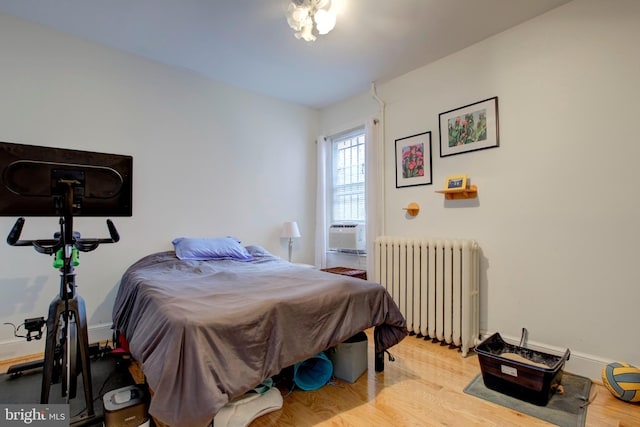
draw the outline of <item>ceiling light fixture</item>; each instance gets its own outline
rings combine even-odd
[[[317,35],[323,35],[328,33],[335,27],[336,21],[335,13],[331,9],[331,0],[291,0],[287,12],[287,21],[290,27],[296,31],[295,37],[310,42],[316,40]]]

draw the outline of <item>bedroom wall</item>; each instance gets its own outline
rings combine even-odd
[[[386,233],[393,235],[476,238],[482,247],[481,300],[481,329],[486,333],[498,332],[518,342],[523,326],[529,330],[529,344],[550,350],[571,348],[572,355],[566,369],[597,379],[604,364],[612,360],[623,360],[640,366],[640,337],[637,326],[640,276],[637,269],[640,203],[634,192],[640,148],[636,123],[640,113],[639,94],[640,57],[635,54],[640,34],[640,3],[634,0],[577,0],[455,54],[378,86],[378,94],[386,103],[385,161]],[[499,96],[500,147],[440,159],[438,113],[495,96]],[[432,131],[433,185],[395,189],[394,140],[426,131]],[[446,175],[467,173],[480,190],[477,200],[445,202],[443,196],[433,191],[443,186]],[[347,105],[367,104],[351,114],[367,116],[376,105],[367,93],[345,103],[323,110],[320,130],[340,127],[340,112]],[[422,207],[416,219],[407,219],[402,208],[414,200]]]
[[[294,261],[312,263],[313,253],[315,166],[314,154],[319,112],[213,82],[181,69],[172,68],[76,39],[5,15],[0,17],[0,141],[133,155],[134,163],[134,206],[131,218],[112,218],[120,233],[121,241],[81,255],[81,264],[77,271],[79,291],[86,301],[91,339],[110,338],[111,310],[119,280],[126,267],[147,253],[171,249],[171,239],[180,236],[237,236],[246,244],[259,244],[281,257],[287,257],[287,244],[279,238],[283,221],[297,220],[303,236],[295,245]],[[22,323],[25,318],[46,316],[49,303],[58,291],[58,274],[51,266],[52,259],[36,253],[32,248],[16,248],[0,244],[0,322]],[[0,326],[0,359],[41,352],[45,342],[15,339],[10,326]],[[58,228],[58,218],[27,218],[23,233],[25,239],[50,237]],[[107,236],[105,218],[76,218],[75,227],[86,237]],[[17,218],[0,217],[0,234],[6,236]]]

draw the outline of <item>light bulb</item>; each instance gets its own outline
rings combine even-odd
[[[302,30],[300,32],[296,33],[296,37],[298,38],[302,38],[304,40],[308,42],[317,40],[316,39],[312,32],[313,26],[312,22],[307,24],[303,26]]]
[[[296,7],[292,14],[293,19],[299,22],[303,21],[308,17],[309,13],[309,8],[305,6],[299,6],[301,7]]]
[[[309,8],[306,6],[297,6],[293,3],[290,3],[287,13],[287,21],[290,27],[296,31],[300,31],[305,22],[309,17]]]
[[[324,9],[320,9],[315,13],[314,18],[318,32],[318,33],[322,35],[326,34],[332,30],[335,26],[336,22],[336,17],[330,12]]]

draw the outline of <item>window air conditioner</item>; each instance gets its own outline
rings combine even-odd
[[[362,224],[353,224],[332,224],[329,230],[328,247],[332,250],[365,251],[366,249],[365,236],[365,226]]]

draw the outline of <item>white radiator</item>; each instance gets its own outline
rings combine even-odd
[[[375,280],[383,285],[391,295],[406,319],[409,332],[460,348],[463,357],[467,355],[469,349],[475,346],[479,339],[479,246],[475,240],[431,239],[409,238],[383,236],[377,238],[375,244]]]

